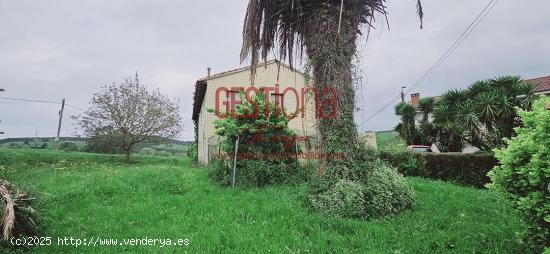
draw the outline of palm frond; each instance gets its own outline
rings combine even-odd
[[[36,225],[33,219],[35,213],[29,203],[34,199],[29,197],[25,194],[27,193],[15,190],[7,181],[0,179],[0,198],[1,206],[3,209],[3,214],[0,223],[3,239],[6,240],[13,236],[25,235],[29,236],[35,234]]]
[[[352,23],[357,34],[361,34],[360,25],[367,24],[370,30],[374,17],[377,13],[386,16],[385,0],[345,0],[342,7],[340,0],[249,0],[243,26],[243,41],[240,55],[241,63],[249,58],[251,67],[251,81],[253,82],[257,67],[260,59],[266,62],[270,52],[274,52],[281,62],[287,60],[292,68],[295,53],[301,57],[305,46],[303,38],[307,33],[309,28],[318,24],[313,24],[312,16],[321,14],[325,15],[334,9],[339,10],[341,6],[344,11],[342,19],[343,24]],[[422,21],[424,14],[420,0],[416,1],[416,6],[422,29]]]

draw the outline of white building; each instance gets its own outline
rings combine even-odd
[[[218,100],[218,106],[223,103],[230,103],[230,93],[221,90],[224,88],[242,87],[246,88],[251,86],[250,75],[250,66],[223,72],[217,74],[209,75],[196,81],[195,88],[195,93],[193,105],[193,114],[192,118],[195,122],[197,126],[198,160],[199,164],[207,164],[211,158],[212,154],[217,147],[220,141],[220,137],[215,134],[214,120],[219,119],[216,114],[208,111],[216,109],[216,100]],[[270,92],[272,100],[277,96],[284,97],[284,107],[292,112],[296,109],[301,110],[302,100],[301,90],[305,87],[306,79],[305,81],[304,74],[278,61],[273,60],[258,65],[254,83],[256,87],[273,87],[277,84],[279,88],[279,93]],[[289,128],[293,130],[300,136],[310,136],[316,133],[314,128],[315,122],[315,109],[308,99],[305,108],[303,117],[299,116],[289,121]],[[288,87],[293,88],[298,92],[298,97],[292,92],[286,93],[282,92]],[[217,89],[221,91],[216,95]]]

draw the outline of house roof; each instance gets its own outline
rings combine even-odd
[[[550,76],[545,76],[547,77],[542,77],[530,79],[529,79],[525,81],[531,82],[535,84],[534,92],[536,93],[550,91]]]
[[[205,93],[206,92],[207,84],[206,80],[197,80],[195,84],[195,90],[193,100],[193,107],[192,120],[197,122],[200,112]]]
[[[214,79],[230,75],[241,72],[250,70],[251,66],[246,66],[240,68],[234,69],[227,71],[219,73],[204,77],[199,79],[199,81],[205,81]],[[263,63],[259,63],[257,67],[263,67],[274,63],[278,63],[284,66],[287,66],[283,64],[276,60],[271,60]]]
[[[197,80],[195,84],[195,89],[193,103],[193,109],[192,120],[196,121],[198,120],[201,108],[204,98],[206,92],[207,86],[208,81],[211,80],[250,70],[252,66],[248,66],[239,68],[219,73],[204,77]],[[299,73],[303,75],[303,73],[277,60],[272,60],[257,64],[257,67],[264,67],[273,64],[277,64],[283,67]]]

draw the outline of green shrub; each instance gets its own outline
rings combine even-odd
[[[70,142],[66,141],[68,142],[64,142],[60,145],[59,149],[66,151],[78,151],[78,147],[74,142]]]
[[[495,150],[496,156],[502,165],[496,167],[489,173],[493,182],[488,187],[498,190],[514,203],[515,207],[523,216],[528,225],[527,240],[532,246],[541,251],[545,247],[550,247],[550,111],[545,109],[546,104],[550,102],[550,98],[542,98],[535,103],[531,112],[519,111],[524,125],[515,129],[517,136],[506,142],[508,147]]]
[[[361,176],[358,180],[341,179],[334,183],[327,179],[319,179],[311,182],[310,189],[309,204],[315,210],[321,211],[325,214],[353,218],[365,218],[386,216],[397,213],[412,207],[414,200],[414,193],[412,189],[406,182],[404,177],[393,168],[381,161],[370,162],[367,167],[362,167],[364,174],[354,174],[354,177]]]
[[[492,153],[476,153],[472,154],[452,153],[414,153],[406,152],[396,153],[380,152],[380,158],[398,169],[398,171],[407,176],[418,176],[438,180],[450,181],[469,186],[482,187],[490,181],[487,174],[498,162]]]
[[[198,151],[197,142],[193,142],[193,143],[189,148],[187,151],[187,156],[192,159],[193,162],[198,162]]]
[[[327,215],[337,215],[350,218],[360,218],[366,214],[365,205],[364,188],[362,184],[358,182],[342,179],[337,182],[331,188],[324,192],[311,196],[310,201],[311,206]]]
[[[146,147],[142,148],[139,152],[140,154],[149,155],[153,155],[155,154],[155,150],[149,147]]]
[[[407,183],[404,177],[393,168],[382,163],[378,168],[374,168],[369,171],[369,175],[365,180],[364,184],[366,205],[365,206],[369,215],[374,217],[385,216],[398,213],[412,207],[414,200],[414,191]]]
[[[486,174],[498,163],[493,154],[472,154],[450,153],[442,153],[440,154],[423,154],[422,156],[425,160],[426,170],[428,174],[427,177],[433,179],[437,179],[454,182],[466,185],[478,187],[482,187],[491,180]]]
[[[250,101],[246,100],[236,106],[235,112],[223,118],[214,121],[216,133],[224,138],[219,147],[230,158],[224,162],[214,162],[211,175],[213,179],[223,185],[229,185],[231,181],[235,143],[238,142],[238,151],[236,171],[236,184],[248,187],[254,186],[256,187],[274,184],[292,183],[299,179],[305,178],[297,164],[296,153],[296,134],[288,126],[288,120],[280,109],[276,109],[274,101],[268,104],[265,100],[264,91],[260,90],[257,94],[252,97],[257,106],[256,108]],[[270,113],[264,113],[267,104]],[[241,93],[242,98],[245,98],[245,94]],[[259,114],[250,114],[254,112]]]
[[[269,185],[284,184],[293,184],[306,181],[311,173],[311,166],[302,167],[296,166],[296,164],[283,161],[271,160],[242,160],[237,162],[235,178],[236,185],[247,187],[260,187]],[[230,186],[232,182],[233,163],[228,161],[216,160],[209,163],[209,176],[215,181],[224,186]]]
[[[425,160],[419,156],[419,154],[412,153],[408,152],[391,152],[383,151],[379,153],[381,159],[387,162],[391,165],[397,168],[399,172],[405,175],[410,176],[426,176],[427,174],[426,169]]]

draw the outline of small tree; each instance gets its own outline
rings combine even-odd
[[[280,183],[285,183],[296,180],[300,177],[297,161],[296,133],[288,128],[289,117],[284,116],[283,109],[271,102],[266,106],[265,91],[261,90],[258,94],[246,99],[240,104],[236,105],[234,112],[224,112],[227,116],[214,122],[216,129],[216,133],[224,138],[221,144],[221,149],[231,158],[234,154],[236,140],[238,144],[237,167],[240,173],[236,175],[236,182],[243,186],[261,186]],[[213,179],[224,185],[230,185],[232,169],[232,159],[225,163],[220,161],[211,175]],[[245,93],[241,93],[241,98],[245,97]],[[268,108],[268,112],[263,111]]]
[[[179,111],[179,105],[171,100],[165,95],[161,94],[158,89],[150,89],[139,83],[137,76],[134,80],[126,80],[120,84],[105,85],[100,92],[94,94],[91,102],[92,106],[87,111],[80,115],[74,117],[86,137],[93,138],[101,137],[110,140],[114,140],[126,154],[126,161],[130,163],[130,155],[133,147],[137,144],[145,141],[150,142],[156,142],[171,138],[175,138],[181,130],[181,118],[178,113]]]

